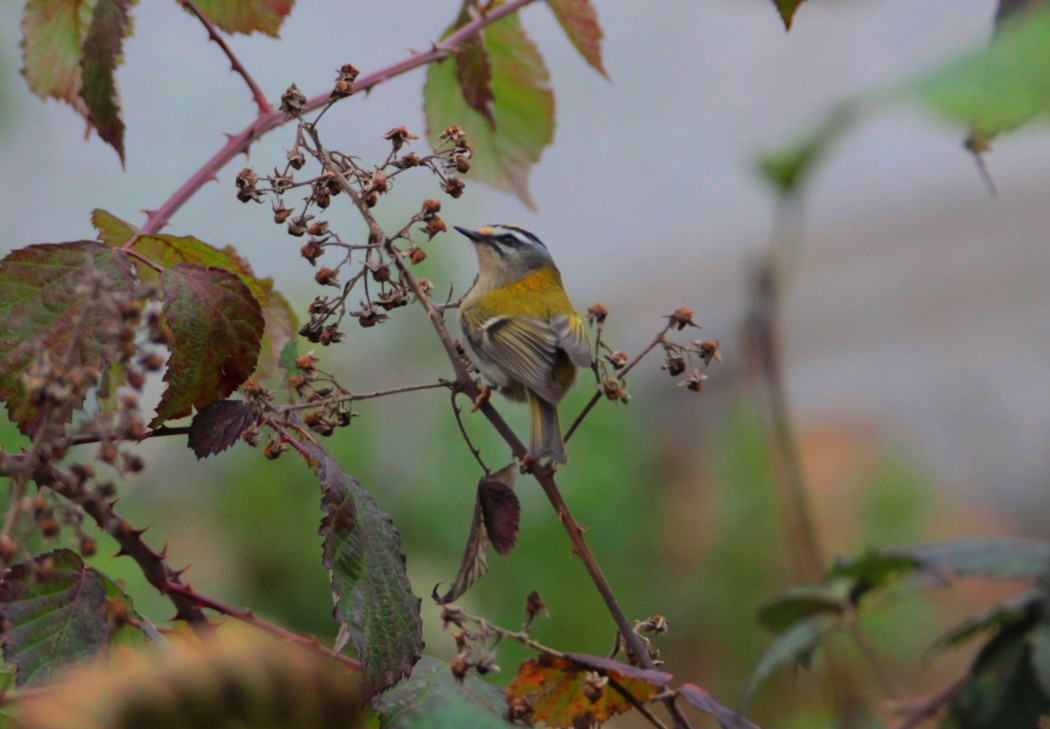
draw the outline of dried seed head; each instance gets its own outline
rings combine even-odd
[[[389,191],[389,186],[388,175],[381,171],[374,172],[368,185],[369,190],[378,194],[383,194]]]
[[[439,217],[435,216],[428,219],[424,230],[427,234],[430,241],[439,233],[447,232],[447,227],[443,220]]]
[[[687,377],[679,382],[679,386],[683,386],[694,392],[701,392],[703,383],[707,378],[707,375],[703,374],[700,370],[695,369]]]
[[[692,342],[697,348],[699,355],[706,365],[710,365],[712,360],[722,362],[718,340],[702,340]]]
[[[443,141],[450,141],[454,146],[459,147],[465,146],[466,142],[466,135],[463,129],[458,125],[453,125],[446,128],[440,138]]]
[[[603,324],[609,314],[607,307],[600,303],[596,303],[588,309],[586,318],[589,324],[593,324],[595,322]]]
[[[412,152],[405,153],[405,155],[391,163],[394,166],[399,169],[406,169],[420,166],[421,162],[418,156]]]
[[[412,264],[418,264],[422,262],[426,259],[427,255],[425,251],[417,246],[412,246],[404,255],[409,258]]]
[[[626,366],[628,359],[628,355],[622,351],[616,351],[605,355],[605,358],[614,369],[618,370],[622,369]]]
[[[321,332],[318,340],[322,345],[327,346],[334,343],[338,343],[343,340],[344,335],[334,326],[326,326]]]
[[[302,169],[305,164],[305,156],[299,147],[286,151],[287,160],[290,166],[297,171]]]
[[[323,247],[315,241],[311,240],[301,247],[300,252],[301,256],[313,265],[315,264],[316,259],[322,255],[324,251]]]
[[[315,371],[315,366],[319,359],[312,351],[296,358],[294,363],[296,368],[302,372],[307,373],[311,373]]]
[[[374,280],[381,283],[389,281],[391,278],[389,262],[382,264],[376,264],[374,268],[371,269],[372,276]]]
[[[365,203],[368,208],[374,208],[378,201],[378,195],[374,192],[368,194],[365,198]]]
[[[450,670],[457,681],[463,681],[470,667],[470,664],[462,654],[455,656],[449,664]]]
[[[449,177],[441,183],[441,188],[454,199],[461,197],[465,188],[465,184],[460,179],[453,177]]]
[[[459,154],[454,157],[453,161],[455,165],[456,170],[461,174],[467,173],[471,166],[469,161],[465,155]]]
[[[352,95],[356,90],[353,84],[360,72],[353,64],[346,63],[338,69],[335,84],[329,98],[343,98]]]
[[[288,234],[297,237],[302,237],[308,229],[309,221],[313,219],[313,216],[304,214],[291,219],[288,223],[287,230]]]
[[[274,204],[274,222],[277,224],[283,224],[289,217],[292,213],[292,211],[284,206],[283,201]]]
[[[693,320],[693,311],[685,306],[677,309],[668,317],[672,327],[676,328],[680,331],[687,326],[697,326]]]
[[[79,543],[79,552],[85,557],[91,557],[97,553],[97,543],[95,539],[86,535],[81,535]]]
[[[321,267],[316,273],[314,277],[317,284],[339,287],[338,276],[338,271],[334,269],[326,267]]]
[[[403,125],[392,129],[384,135],[384,139],[390,140],[392,144],[394,153],[399,151],[404,145],[412,140],[418,139],[418,136],[413,134],[407,130]]]
[[[303,110],[307,100],[305,95],[299,90],[296,84],[292,84],[281,96],[280,110],[289,117],[298,116]]]
[[[423,201],[422,212],[423,219],[427,219],[436,215],[441,209],[441,204],[438,200],[428,199]]]
[[[670,353],[667,357],[662,366],[672,377],[680,375],[684,371],[686,366],[685,360],[681,355]]]

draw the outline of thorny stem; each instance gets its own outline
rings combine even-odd
[[[201,12],[191,0],[175,0],[178,4],[192,13],[200,21],[207,31],[209,38],[217,44],[230,61],[232,70],[241,75],[250,90],[261,115],[273,113],[273,108],[263,92],[246,69],[221,36],[215,26],[208,17]]]
[[[191,600],[199,606],[207,608],[247,624],[284,640],[307,647],[342,663],[354,671],[360,671],[362,667],[360,662],[348,656],[322,645],[318,641],[298,634],[256,616],[251,611],[236,608],[198,592],[185,583],[170,583],[167,588],[167,593],[180,595]]]
[[[391,395],[433,389],[447,388],[451,386],[449,382],[442,380],[438,382],[406,386],[365,393],[352,393],[301,404],[283,406],[278,410],[283,413],[307,409],[311,409],[361,400],[375,399]]]
[[[654,338],[645,349],[626,365],[616,376],[616,380],[623,381],[627,374],[645,357],[655,348],[666,341],[666,335],[674,325],[668,323]],[[563,440],[567,442],[583,421],[603,396],[601,389],[597,389],[565,434]]]
[[[214,179],[219,171],[240,153],[247,151],[252,142],[288,122],[289,118],[279,111],[262,113],[244,129],[228,138],[227,143],[206,162],[158,208],[150,212],[141,234],[154,234],[161,230],[178,210],[208,181]],[[485,27],[537,0],[511,0],[472,20],[427,51],[414,53],[406,59],[371,74],[359,78],[354,84],[358,92],[370,89],[406,72],[453,55],[459,44],[475,35]],[[309,100],[302,111],[307,112],[329,103],[329,92],[325,92]]]
[[[584,564],[631,652],[645,668],[654,668],[652,660],[623,611],[589,546],[583,536],[583,529],[575,519],[556,484],[553,468],[544,468],[529,458],[526,447],[489,401],[478,399],[482,392],[467,370],[441,316],[413,273],[405,263],[400,251],[384,233],[359,193],[346,179],[320,142],[316,128],[307,124],[306,130],[313,140],[321,162],[357,207],[368,227],[372,239],[382,241],[397,269],[425,311],[448,357],[456,375],[456,382],[461,391],[476,402],[480,402],[480,410],[511,449],[513,456],[522,463],[527,463],[527,469],[539,483],[551,503],[573,546],[573,551]],[[690,726],[671,696],[666,702],[679,728]]]
[[[166,436],[185,435],[190,432],[190,426],[179,426],[175,427],[161,426],[146,433],[144,439]],[[105,437],[92,434],[82,434],[71,438],[67,441],[68,445],[72,446],[96,443],[101,442]]]

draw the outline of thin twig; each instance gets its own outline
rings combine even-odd
[[[673,324],[667,324],[654,338],[647,346],[616,375],[615,379],[622,382],[630,371],[645,357],[654,349],[665,341],[667,333],[671,330]],[[564,436],[563,441],[567,442],[583,421],[604,395],[600,388],[595,392],[576,418]],[[596,376],[598,368],[595,364]]]
[[[248,86],[251,93],[261,115],[273,114],[273,108],[261,89],[238,58],[226,43],[211,20],[190,0],[176,0],[177,3],[197,17],[207,31],[209,38],[217,44],[230,61],[232,70],[239,74]]]
[[[365,393],[349,393],[345,395],[319,400],[312,402],[279,407],[278,411],[283,413],[328,406],[362,400],[374,399],[396,394],[426,390],[445,388],[451,388],[449,381],[441,380],[437,382],[406,386]]]
[[[144,439],[168,436],[185,435],[190,432],[192,426],[179,426],[175,427],[161,426],[146,433]],[[105,436],[90,434],[83,434],[72,437],[67,441],[67,445],[72,446],[97,443],[105,439]]]
[[[899,700],[904,694],[900,686],[881,658],[877,650],[864,631],[855,612],[851,612],[848,618],[849,632],[854,643],[871,668],[872,672],[886,696],[893,700]]]
[[[919,726],[925,721],[935,716],[940,712],[944,705],[948,703],[963,686],[966,681],[965,677],[950,684],[913,708],[907,711],[907,715],[895,729],[914,729]]]
[[[198,592],[185,583],[170,583],[166,592],[181,595],[193,601],[201,607],[205,607],[245,623],[284,640],[307,647],[342,663],[354,671],[360,671],[362,667],[360,662],[321,644],[315,639],[305,637],[258,617],[251,611],[236,608]]]
[[[147,220],[142,229],[143,234],[157,233],[168,223],[173,215],[207,182],[216,178],[219,170],[250,147],[251,143],[291,120],[280,110],[260,115],[243,130],[229,137],[226,144],[207,161],[157,209],[149,212]],[[537,0],[511,0],[472,20],[427,51],[414,53],[406,59],[371,74],[359,78],[354,84],[358,92],[368,90],[404,73],[453,55],[458,45],[472,37],[491,24]],[[329,103],[330,92],[326,91],[308,101],[304,108],[305,113]]]
[[[472,454],[486,475],[491,473],[489,468],[484,462],[481,457],[480,449],[475,446],[469,436],[461,417],[461,409],[456,402],[456,397],[459,393],[454,390],[451,394],[451,405],[456,421],[464,440]]]

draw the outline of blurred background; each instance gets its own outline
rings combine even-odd
[[[770,246],[776,205],[752,168],[755,154],[794,138],[842,98],[887,87],[988,42],[994,0],[809,0],[788,35],[769,0],[710,0],[706,2],[598,3],[609,82],[585,65],[542,5],[526,8],[523,22],[548,61],[558,102],[556,139],[530,177],[536,209],[471,182],[463,199],[442,198],[448,224],[518,223],[535,231],[553,250],[578,309],[600,300],[612,311],[606,337],[613,347],[636,353],[675,307],[688,306],[725,355],[698,395],[674,386],[655,355],[632,376],[629,407],[602,402],[572,444],[562,488],[631,618],[665,614],[672,630],[661,642],[670,670],[732,703],[769,637],[753,621],[757,605],[792,582],[770,464],[765,389],[747,366],[742,330],[754,262]],[[1036,125],[999,140],[989,160],[1001,197],[990,198],[960,140],[965,132],[900,107],[869,119],[843,139],[814,180],[783,306],[783,365],[806,477],[828,559],[872,546],[986,535],[1046,536],[1050,469],[1050,175],[1050,133]],[[31,97],[18,75],[20,2],[0,4],[0,249],[93,237],[88,215],[98,207],[138,224],[208,157],[255,116],[247,91],[195,20],[171,3],[139,4],[119,77],[127,127],[127,170],[98,139],[82,140],[82,124],[70,108]],[[292,456],[271,464],[246,445],[203,463],[172,442],[145,444],[148,471],[121,484],[121,509],[179,564],[193,563],[188,577],[195,588],[326,640],[334,635],[327,580],[319,559],[317,486]],[[418,594],[454,576],[471,518],[477,472],[442,394],[418,393],[358,405],[362,416],[328,443],[399,526]],[[277,39],[235,37],[230,44],[273,100],[293,81],[311,96],[329,87],[337,66],[350,60],[366,74],[427,46],[456,15],[458,3],[300,1]],[[463,601],[468,609],[510,627],[519,625],[527,592],[538,589],[552,610],[535,637],[560,648],[601,654],[611,648],[613,626],[540,491],[523,479],[521,539]],[[315,294],[311,271],[265,207],[237,203],[233,179],[243,160],[235,161],[175,216],[167,232],[234,246],[302,311]],[[354,391],[436,379],[448,371],[426,323],[410,308],[379,329],[352,331],[346,342],[319,352]],[[921,598],[869,621],[876,643],[917,694],[942,685],[966,666],[966,654],[926,659],[919,649],[945,625],[996,596],[980,586],[944,598]],[[421,70],[335,107],[326,118],[326,142],[369,161],[386,155],[385,130],[400,124],[422,134]],[[812,674],[781,675],[757,696],[755,718],[808,727],[824,708]],[[477,265],[464,241],[440,235],[421,274],[462,292]],[[99,558],[101,568],[126,581],[141,610],[158,622],[170,617],[171,607],[143,584],[132,561]],[[422,174],[379,206],[380,221],[398,224],[437,190]],[[279,163],[293,133],[286,127],[252,148],[249,162],[262,172]],[[425,601],[428,653],[447,657],[454,649]],[[466,421],[490,461],[503,459],[501,447],[476,415]],[[346,238],[363,232],[351,212],[335,204],[327,217]],[[570,418],[592,393],[587,377],[561,410]],[[508,645],[501,655],[505,682],[524,653]],[[0,442],[11,451],[24,441],[4,422]],[[517,428],[525,428],[525,414],[500,405]]]

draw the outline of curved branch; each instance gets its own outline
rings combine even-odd
[[[213,179],[220,170],[240,153],[247,151],[251,143],[290,120],[282,111],[262,113],[242,131],[229,137],[227,143],[206,162],[160,207],[150,212],[140,234],[148,235],[158,233],[176,212],[207,182]],[[354,84],[357,91],[368,90],[404,73],[453,55],[459,44],[475,35],[486,27],[536,0],[511,0],[506,3],[472,20],[427,51],[415,53],[397,63],[358,79]],[[326,92],[309,99],[303,110],[304,114],[330,102],[330,93]]]

